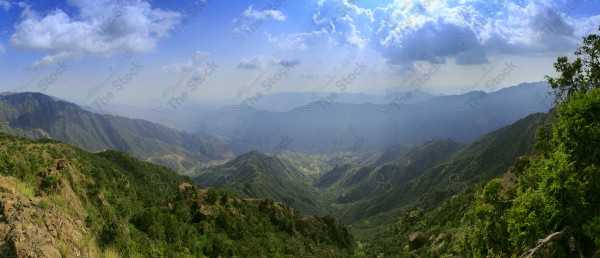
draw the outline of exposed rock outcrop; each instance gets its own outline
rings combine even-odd
[[[77,220],[61,211],[60,207],[48,202],[44,197],[29,197],[22,194],[14,187],[19,184],[17,179],[9,177],[0,177],[0,257],[98,257],[98,252],[90,236],[90,232],[81,220]]]
[[[419,248],[425,244],[427,240],[426,239],[424,235],[420,232],[414,232],[409,235],[409,250],[415,250]]]

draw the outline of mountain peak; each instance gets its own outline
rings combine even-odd
[[[78,110],[82,110],[79,106],[71,102],[51,96],[42,93],[36,92],[21,92],[19,93],[8,93],[0,95],[0,100],[4,101],[13,106],[19,106],[19,110],[28,109],[30,110],[34,108],[41,109],[48,109],[52,110],[61,109],[72,108]]]
[[[209,135],[200,133],[194,134],[185,133],[162,125],[142,120],[109,115],[104,115],[85,110],[73,103],[40,93],[31,92],[0,95],[3,105],[0,109],[0,121],[8,125],[3,131],[33,139],[43,137],[58,140],[93,152],[110,149],[128,152],[137,157],[149,160],[155,163],[167,166],[182,172],[211,159],[220,159],[232,156],[225,148],[218,139]]]
[[[262,160],[270,158],[271,157],[257,150],[252,150],[248,152],[240,155],[235,159],[230,162],[230,163],[235,164],[243,163],[248,161],[256,159],[258,160]]]

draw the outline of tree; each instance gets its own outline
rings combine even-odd
[[[529,257],[551,242],[557,242],[562,236],[563,242],[563,253],[572,255],[573,252],[590,254],[598,251],[597,241],[596,232],[600,232],[600,228],[598,223],[600,200],[596,193],[600,190],[600,119],[598,115],[600,111],[600,35],[592,34],[586,37],[574,53],[576,57],[571,63],[567,57],[559,57],[553,66],[560,75],[556,78],[545,76],[554,91],[558,117],[551,124],[551,134],[545,137],[547,141],[546,155],[535,160],[520,179],[519,194],[505,217],[509,223],[508,228],[514,246],[523,243],[530,247],[524,254]],[[536,183],[526,182],[528,178],[537,178]],[[556,252],[560,245],[552,247],[552,252]],[[564,245],[568,239],[575,244]]]
[[[571,62],[567,57],[559,57],[554,65],[560,76],[555,78],[545,76],[556,95],[556,108],[552,112],[558,116],[540,130],[537,140],[538,152],[529,158],[526,164],[518,165],[517,181],[515,185],[510,187],[512,193],[503,191],[503,182],[498,179],[488,182],[482,191],[475,196],[475,201],[466,217],[473,221],[473,227],[467,239],[466,246],[469,256],[492,256],[508,254],[519,254],[523,257],[570,257],[574,256],[591,257],[600,254],[600,196],[600,123],[600,36],[593,34],[584,38],[575,53],[576,59]]]
[[[582,43],[574,53],[576,57],[574,61],[569,61],[568,57],[564,56],[558,58],[554,65],[554,67],[560,76],[556,77],[544,76],[553,89],[555,96],[555,101],[559,103],[571,97],[574,93],[579,92],[587,93],[590,89],[600,87],[600,35],[592,34],[584,37]]]
[[[555,144],[572,155],[579,167],[583,167],[591,165],[600,165],[600,127],[600,93],[600,89],[592,89],[586,94],[582,93],[578,93],[572,96],[568,103],[561,104],[558,109],[559,119],[555,126]]]
[[[216,191],[211,189],[207,193],[206,200],[208,204],[215,204],[218,198]]]

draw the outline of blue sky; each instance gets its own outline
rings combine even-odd
[[[238,100],[259,94],[287,91],[313,91],[358,92],[384,94],[391,89],[421,90],[433,93],[456,94],[472,90],[491,91],[523,82],[541,81],[544,75],[553,73],[552,65],[557,56],[571,53],[582,36],[597,32],[600,21],[600,1],[534,0],[530,1],[430,0],[389,1],[345,0],[272,0],[260,1],[192,0],[170,1],[122,0],[16,1],[0,0],[0,91],[37,91],[90,105],[99,98],[107,104],[131,104],[144,105],[155,100],[166,101],[174,96],[195,99],[217,98]]]

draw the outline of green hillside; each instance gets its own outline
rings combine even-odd
[[[115,151],[106,151],[94,154],[65,144],[49,140],[34,141],[0,134],[0,170],[3,178],[11,178],[9,187],[17,190],[2,193],[3,212],[9,212],[18,206],[8,206],[6,198],[12,197],[36,201],[38,213],[45,211],[49,214],[65,214],[64,221],[80,221],[83,234],[71,239],[68,234],[59,233],[57,242],[52,246],[61,246],[61,255],[68,256],[74,252],[92,253],[94,247],[109,252],[116,252],[126,257],[135,256],[149,257],[216,256],[244,256],[251,253],[257,256],[276,256],[280,255],[333,257],[351,255],[355,249],[355,242],[343,225],[330,215],[322,217],[301,215],[297,210],[271,200],[242,198],[230,192],[197,188],[191,181],[166,168],[138,160],[126,154]],[[22,239],[9,236],[4,237],[11,247],[11,253],[22,253],[19,243]],[[35,216],[20,216],[15,223],[44,223]]]
[[[354,233],[363,240],[377,234],[381,228],[391,224],[397,219],[397,214],[416,208],[431,211],[452,196],[503,174],[519,157],[530,153],[533,145],[536,128],[545,122],[546,114],[533,114],[511,125],[486,135],[469,144],[461,144],[448,139],[434,139],[417,146],[396,146],[361,157],[339,159],[339,155],[332,155],[326,162],[337,165],[319,175],[306,176],[296,164],[280,156],[269,156],[256,151],[252,151],[224,164],[197,171],[194,180],[202,186],[226,188],[248,197],[275,199],[307,213],[315,214],[332,213],[346,223],[351,224]]]
[[[203,186],[210,187],[225,187],[245,196],[259,198],[270,198],[280,201],[285,204],[296,208],[305,213],[316,214],[324,214],[325,201],[312,185],[309,178],[305,175],[293,164],[280,158],[273,156],[268,156],[257,151],[253,151],[240,156],[233,160],[224,164],[199,173],[194,179],[198,183]]]
[[[467,257],[598,257],[600,252],[600,147],[600,65],[597,57],[600,52],[600,36],[593,34],[584,38],[583,42],[575,52],[576,58],[559,57],[554,65],[559,77],[546,77],[554,92],[556,106],[537,130],[535,148],[529,155],[521,157],[504,173],[484,183],[453,196],[431,210],[424,209],[432,199],[426,195],[421,203],[405,210],[398,216],[394,225],[383,231],[367,245],[367,253],[374,256]],[[482,159],[481,162],[498,163],[499,158],[508,157],[501,152],[513,146],[521,147],[517,140],[522,134],[510,134],[506,138],[498,134],[494,140],[503,144],[488,149],[496,153],[493,159]],[[478,175],[470,173],[463,173],[470,179]],[[494,176],[486,171],[484,177]],[[465,181],[469,182],[466,177],[457,176]]]
[[[199,133],[195,134],[184,133],[161,125],[137,119],[132,119],[109,115],[103,115],[87,111],[74,104],[56,99],[39,93],[19,93],[0,96],[3,107],[0,111],[0,131],[32,139],[47,138],[58,140],[79,147],[88,151],[99,151],[111,149],[127,152],[139,158],[172,168],[180,172],[186,171],[211,160],[232,157],[232,153],[225,149],[218,139],[209,135]]]
[[[531,152],[536,129],[545,122],[546,114],[533,114],[511,125],[486,135],[469,144],[463,145],[447,140],[432,140],[422,145],[414,147],[394,161],[378,167],[347,164],[339,166],[324,175],[317,185],[323,187],[322,191],[333,193],[333,201],[332,212],[345,222],[352,225],[354,231],[360,238],[369,238],[378,232],[383,225],[387,225],[397,220],[397,216],[405,211],[418,208],[429,212],[452,196],[470,189],[475,185],[483,183],[504,173],[518,158]]]

